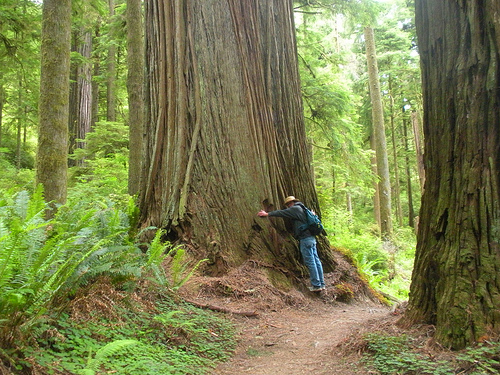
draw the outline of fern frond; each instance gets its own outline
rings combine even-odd
[[[166,231],[160,228],[156,233],[147,251],[148,258],[147,263],[147,267],[153,264],[160,265],[166,257],[165,251],[168,245],[168,243],[163,242],[162,237]]]
[[[47,205],[44,199],[44,193],[42,184],[38,184],[35,189],[35,190],[31,196],[28,203],[26,216],[26,220],[30,220],[35,217],[41,215],[39,214],[47,209]]]
[[[180,315],[184,314],[184,312],[179,310],[173,310],[157,315],[153,317],[153,320],[157,321],[165,325],[172,325],[172,322],[174,322],[174,318],[177,316],[175,315]],[[176,322],[178,320],[176,319],[175,319]]]
[[[166,274],[164,269],[161,265],[153,264],[149,266],[149,270],[153,273],[153,278],[147,278],[151,281],[155,283],[165,287],[169,287],[169,282]]]
[[[175,284],[173,289],[176,290],[178,289],[186,283],[193,275],[203,262],[210,260],[208,259],[203,259],[197,262],[197,263],[191,270],[181,281],[176,284]]]
[[[84,372],[90,370],[94,372],[98,370],[99,368],[104,362],[106,358],[117,353],[126,348],[132,346],[139,344],[139,341],[130,339],[125,339],[123,340],[117,340],[110,343],[99,349],[96,353],[94,358],[89,360],[86,366],[86,369],[81,370],[86,374],[89,374],[89,372]]]
[[[177,246],[168,253],[175,251],[172,262],[170,268],[171,276],[173,285],[176,286],[178,283],[178,281],[182,276],[187,267],[185,260],[185,250],[181,246]]]
[[[28,311],[35,319],[40,313],[44,305],[51,300],[73,274],[79,265],[89,257],[93,253],[101,247],[103,247],[113,237],[117,235],[116,233],[107,238],[101,239],[95,244],[85,253],[74,253],[65,261],[58,265],[55,271],[37,292]]]
[[[1,250],[0,255],[0,290],[3,289],[5,284],[10,280],[14,267],[12,259],[15,257],[15,252],[16,250],[15,243],[12,243],[12,241],[8,241],[8,236],[5,236],[0,239]]]

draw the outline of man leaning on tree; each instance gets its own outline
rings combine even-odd
[[[311,234],[309,230],[301,230],[300,226],[306,223],[306,211],[301,207],[302,203],[293,196],[290,196],[285,199],[284,204],[287,208],[268,212],[264,210],[259,211],[257,215],[261,217],[279,217],[291,219],[293,223],[293,227],[294,237],[299,240],[300,250],[303,260],[309,271],[310,275],[311,286],[309,288],[311,291],[318,292],[325,289],[322,264],[317,253],[316,242],[316,238]]]

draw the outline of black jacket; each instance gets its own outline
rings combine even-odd
[[[308,230],[300,231],[299,228],[301,225],[306,224],[306,214],[302,208],[298,203],[302,203],[297,201],[294,205],[288,208],[280,210],[272,211],[268,213],[269,217],[280,217],[292,220],[293,226],[294,237],[300,240],[301,239],[312,236]]]

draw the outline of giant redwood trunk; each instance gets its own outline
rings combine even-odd
[[[146,152],[140,197],[141,225],[167,228],[169,240],[185,243],[195,256],[210,258],[210,273],[217,274],[252,258],[281,269],[296,270],[301,267],[296,245],[287,233],[281,218],[274,221],[257,217],[256,213],[263,208],[280,208],[285,196],[294,195],[318,211],[311,165],[305,134],[298,71],[292,9],[292,1],[274,0],[243,1],[149,0],[146,4],[147,110]],[[326,265],[331,264],[324,237],[321,242]]]
[[[436,325],[436,338],[445,345],[460,348],[481,338],[486,338],[500,331],[500,93],[500,25],[498,21],[500,3],[495,0],[446,1],[418,0],[416,4],[416,20],[422,64],[424,105],[425,164],[426,176],[419,229],[417,250],[408,310],[405,318],[407,322],[424,322]]]

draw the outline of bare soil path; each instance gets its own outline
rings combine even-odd
[[[349,304],[325,301],[320,298],[314,298],[301,306],[287,307],[262,313],[257,317],[233,316],[238,329],[238,346],[232,359],[216,368],[212,374],[223,375],[248,374],[255,375],[274,375],[327,374],[332,375],[369,374],[358,362],[357,356],[346,358],[335,348],[351,334],[359,330],[362,326],[366,327],[391,318],[389,308],[368,302]]]

